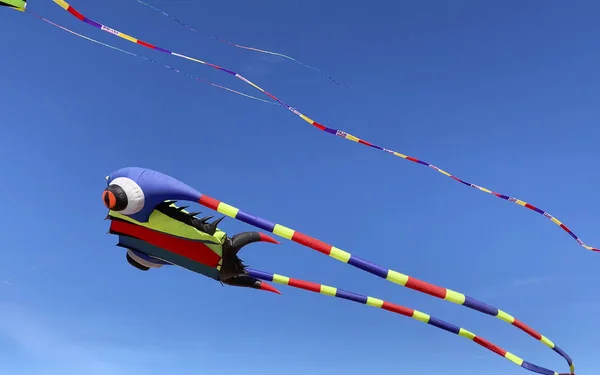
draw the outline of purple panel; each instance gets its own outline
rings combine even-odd
[[[238,74],[230,70],[220,67],[217,68],[219,69],[230,74],[236,76],[234,75]]]
[[[172,54],[172,52],[170,51],[157,46],[154,46],[154,48],[155,50],[169,54]]]
[[[570,366],[573,365],[573,362],[570,356],[565,352],[561,349],[559,347],[555,346],[553,349],[554,351],[566,359],[567,362]]]
[[[360,303],[365,304],[367,303],[367,296],[362,295],[354,293],[341,290],[337,290],[336,293],[336,297],[338,297],[344,299],[349,300]]]
[[[544,211],[536,207],[532,206],[531,207],[532,209],[537,212],[543,215],[544,213]]]
[[[433,317],[430,317],[428,324],[432,325],[439,328],[458,335],[460,330],[460,327],[454,325],[441,320]]]
[[[337,131],[338,130],[326,127],[324,130],[326,132],[331,134],[336,135]]]
[[[349,264],[370,273],[378,276],[385,279],[388,273],[388,269],[386,269],[373,263],[366,261],[352,255],[347,263]]]
[[[273,281],[273,274],[257,270],[250,269],[246,269],[247,272],[249,276],[259,279],[267,281]]]
[[[241,221],[246,223],[257,227],[272,233],[274,228],[275,224],[264,219],[250,215],[240,210],[237,214],[235,218]]]
[[[430,166],[430,164],[426,162],[419,160],[417,160],[418,163],[426,166]]]
[[[381,147],[376,145],[371,145],[371,146],[380,150],[384,151],[384,148]]]
[[[102,25],[90,19],[86,18],[84,18],[83,21],[84,22],[88,24],[97,28],[102,29]]]
[[[498,197],[503,199],[508,200],[509,198],[508,196],[501,194],[499,194]]]
[[[554,375],[555,373],[554,371],[535,365],[526,361],[524,361],[521,366],[523,368],[533,372],[545,375]]]
[[[488,305],[473,298],[468,296],[465,296],[465,302],[462,304],[467,307],[481,312],[492,316],[497,316],[498,314],[498,309],[492,306]]]

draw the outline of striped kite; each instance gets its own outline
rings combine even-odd
[[[229,285],[264,290],[280,294],[269,282],[274,282],[379,308],[412,318],[473,341],[483,347],[534,373],[546,375],[560,375],[556,372],[526,361],[467,330],[418,311],[376,298],[346,291],[333,287],[248,268],[239,257],[239,252],[245,245],[256,242],[279,243],[271,237],[261,232],[244,232],[230,237],[217,226],[225,216],[209,223],[212,216],[198,219],[199,212],[186,212],[187,206],[177,206],[177,201],[196,203],[215,211],[312,249],[392,282],[496,317],[514,326],[540,341],[565,359],[570,368],[570,374],[574,374],[574,364],[570,357],[550,340],[508,313],[458,292],[437,286],[359,258],[341,249],[282,225],[273,223],[201,193],[190,186],[172,177],[150,169],[135,167],[127,167],[116,171],[106,177],[107,185],[102,194],[102,200],[109,211],[107,218],[110,222],[109,233],[118,236],[118,246],[127,249],[126,256],[128,262],[136,268],[144,271],[169,265],[179,266]]]

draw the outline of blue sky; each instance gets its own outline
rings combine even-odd
[[[201,372],[314,374],[384,372],[431,374],[525,374],[524,370],[466,340],[394,314],[285,287],[282,296],[226,287],[176,267],[144,273],[131,268],[107,231],[106,213],[100,198],[105,175],[122,166],[145,166],[176,176],[202,192],[324,240],[374,262],[469,295],[506,310],[556,342],[574,358],[579,374],[599,371],[596,349],[600,303],[597,297],[599,255],[584,250],[558,227],[535,213],[467,188],[427,168],[318,132],[286,110],[216,89],[155,65],[79,39],[25,14],[4,10],[0,14],[2,67],[0,159],[3,167],[4,233],[0,271],[0,348],[3,373],[45,375],[197,374]],[[526,1],[394,2],[351,3],[334,0],[317,6],[298,1],[224,2],[150,1],[202,31],[239,43],[284,53],[322,69],[352,88],[341,89],[319,74],[289,61],[237,49],[197,35],[132,0],[73,1],[72,5],[94,19],[152,43],[238,71],[314,119],[392,149],[426,160],[464,179],[529,202],[557,216],[589,244],[600,246],[594,219],[600,201],[596,171],[599,107],[597,2]],[[494,318],[391,284],[288,241],[280,245],[252,245],[242,255],[251,267],[328,284],[390,300],[465,327],[529,361],[566,373],[568,367],[560,357],[522,332]],[[174,66],[189,73],[255,95],[259,92],[222,72],[137,46],[81,23],[50,1],[30,1],[28,8],[78,32]],[[228,218],[221,225],[232,234],[249,228]]]

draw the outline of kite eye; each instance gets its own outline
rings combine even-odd
[[[120,177],[113,180],[108,187],[104,191],[102,195],[102,200],[107,208],[125,215],[132,215],[140,211],[144,206],[145,199],[144,194],[140,186],[134,181],[128,178]]]

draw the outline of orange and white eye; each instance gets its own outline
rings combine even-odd
[[[120,177],[113,180],[107,188],[103,191],[102,200],[107,208],[125,215],[132,215],[142,210],[145,202],[145,196],[140,186],[136,182],[129,178],[124,177]]]

